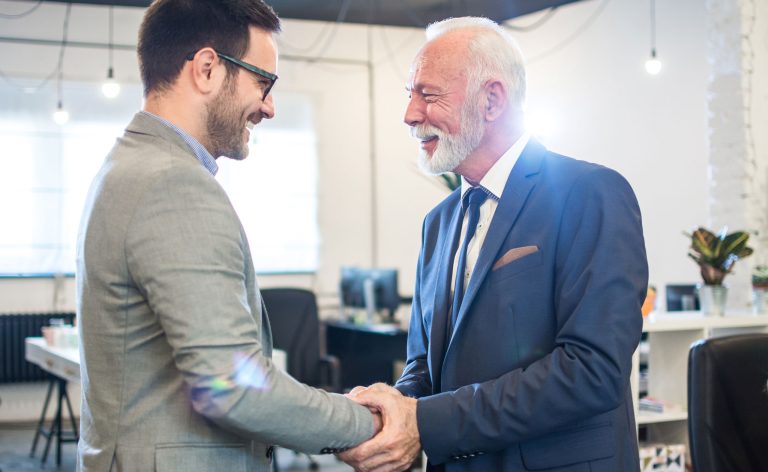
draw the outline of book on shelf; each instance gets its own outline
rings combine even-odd
[[[639,400],[639,410],[645,412],[659,413],[663,413],[666,411],[680,409],[672,404],[668,402],[663,401],[650,396],[645,396]]]

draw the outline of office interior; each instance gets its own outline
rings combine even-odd
[[[666,311],[664,287],[699,283],[699,268],[687,255],[690,239],[683,234],[699,227],[751,231],[752,256],[738,262],[729,279],[728,315],[752,313],[751,272],[755,266],[768,263],[768,10],[765,0],[726,0],[706,3],[699,0],[580,0],[506,21],[527,58],[527,110],[529,129],[552,151],[615,168],[630,181],[641,207],[651,283],[658,289],[656,312]],[[424,28],[283,18],[283,31],[278,37],[280,79],[273,93],[279,117],[282,101],[307,103],[312,112],[288,117],[286,123],[300,122],[314,130],[316,155],[316,205],[317,255],[310,269],[292,273],[270,271],[259,276],[261,288],[296,287],[315,292],[321,319],[339,318],[339,279],[342,266],[397,268],[399,292],[407,298],[413,291],[423,216],[449,192],[438,179],[421,174],[416,167],[417,144],[402,121],[408,97],[405,88],[410,62],[424,40]],[[39,83],[49,77],[59,58],[65,3],[47,1],[25,18],[0,18],[0,79],[7,91],[15,83]],[[96,95],[108,68],[108,50],[86,44],[107,44],[108,6],[74,3],[71,9],[62,75],[65,81],[92,85]],[[0,277],[0,313],[75,312],[74,276]],[[119,98],[140,108],[139,75],[135,53],[125,46],[134,46],[143,8],[115,6],[112,68],[126,95]],[[36,420],[45,392],[45,384],[0,384],[0,424]],[[768,322],[718,327],[706,325],[667,338],[657,352],[680,360],[698,336],[768,330]],[[685,421],[657,425],[660,441],[685,442]],[[27,11],[35,2],[0,0],[0,14]],[[0,152],[1,172],[13,178],[14,156]],[[644,68],[653,48],[663,67],[652,76]],[[279,153],[249,156],[249,160],[290,160],[293,156]],[[274,204],[266,198],[249,202],[255,208]],[[0,190],[5,206],[15,205],[13,196]],[[291,186],[292,174],[270,176]],[[407,303],[396,312],[399,320],[408,319]],[[55,79],[42,87],[54,94]],[[281,224],[268,225],[267,231],[280,232]],[[670,395],[682,395],[680,385]],[[78,386],[70,385],[74,399]]]

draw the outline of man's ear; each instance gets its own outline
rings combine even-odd
[[[214,50],[210,46],[197,51],[190,62],[191,66],[189,73],[193,86],[200,92],[205,95],[215,93],[220,87],[226,76],[226,67],[217,67],[219,64],[219,59]]]
[[[487,121],[495,121],[501,116],[508,105],[508,97],[505,85],[499,80],[495,79],[491,79],[484,84],[484,92],[486,96],[486,102],[484,110],[484,116]]]

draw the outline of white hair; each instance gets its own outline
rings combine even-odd
[[[427,41],[431,41],[451,31],[462,30],[475,32],[469,42],[468,84],[467,82],[468,93],[472,88],[478,89],[485,81],[498,76],[503,82],[507,89],[513,105],[521,109],[525,101],[526,87],[526,76],[523,55],[516,41],[505,29],[495,22],[487,18],[481,17],[461,17],[446,19],[429,25],[426,30]]]

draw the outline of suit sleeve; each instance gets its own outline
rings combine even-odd
[[[246,242],[236,215],[221,187],[200,169],[190,169],[175,167],[159,176],[133,214],[125,243],[126,258],[130,274],[156,315],[162,330],[173,352],[173,360],[189,387],[192,406],[196,411],[225,428],[268,444],[276,444],[300,451],[317,453],[326,448],[339,449],[353,446],[369,438],[373,433],[372,417],[368,410],[343,397],[303,385],[280,370],[264,354],[259,322],[261,312],[252,314],[246,288]]]
[[[420,300],[422,267],[424,255],[424,238],[426,219],[422,228],[422,246],[417,266],[416,280],[408,336],[407,359],[403,374],[394,386],[404,395],[417,398],[432,394],[432,384],[428,364],[428,356],[429,334],[426,330],[423,320]]]
[[[458,453],[490,452],[507,448],[516,443],[554,432],[618,407],[626,400],[632,355],[638,344],[642,329],[641,305],[646,293],[648,273],[639,207],[629,184],[616,172],[600,167],[576,179],[567,196],[558,232],[555,259],[555,296],[554,305],[557,327],[554,349],[526,367],[509,372],[495,379],[420,399],[417,408],[418,424],[424,448],[432,463],[441,463]]]

